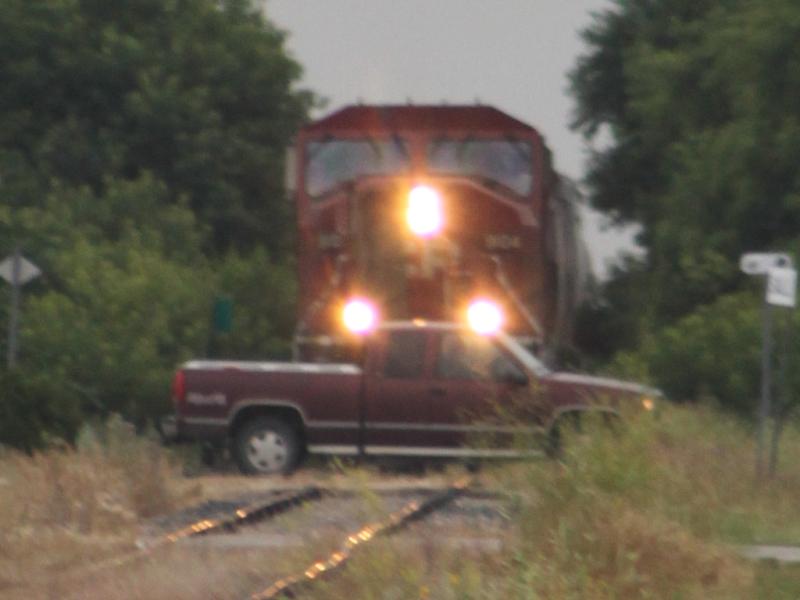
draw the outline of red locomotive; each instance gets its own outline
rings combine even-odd
[[[309,359],[335,355],[335,349],[347,343],[346,330],[368,329],[375,321],[421,318],[442,321],[459,321],[468,316],[476,327],[490,329],[502,323],[505,330],[545,354],[570,341],[574,311],[581,299],[588,275],[586,254],[580,237],[575,187],[555,172],[543,138],[534,128],[490,106],[347,106],[301,129],[289,161],[290,187],[295,193],[298,223],[299,313],[295,340],[296,358]]]

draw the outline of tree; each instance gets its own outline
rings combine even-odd
[[[588,178],[592,204],[620,222],[638,222],[643,229],[639,240],[647,252],[640,265],[623,265],[617,277],[637,280],[628,293],[612,299],[611,311],[627,311],[627,327],[642,343],[645,337],[683,325],[689,329],[711,327],[715,313],[708,306],[731,308],[719,299],[750,286],[738,271],[738,258],[743,251],[796,248],[800,227],[800,173],[797,168],[800,150],[800,107],[795,100],[800,92],[800,6],[790,0],[768,0],[756,3],[739,0],[712,1],[660,0],[637,2],[618,0],[613,8],[597,15],[584,36],[589,48],[571,75],[572,90],[577,102],[574,126],[589,138],[606,131],[612,143],[595,153]],[[717,396],[735,405],[743,400],[731,389],[724,393],[722,382],[710,382]],[[665,359],[663,353],[651,365],[666,382]],[[675,368],[687,349],[672,345]]]
[[[0,375],[0,394],[9,399],[1,416],[0,441],[30,450],[53,436],[69,439],[86,415],[118,412],[140,424],[169,409],[169,379],[179,362],[206,352],[211,338],[210,315],[216,296],[231,295],[237,313],[233,331],[226,335],[224,349],[241,358],[287,355],[294,293],[288,249],[292,227],[282,185],[284,150],[313,101],[313,94],[295,88],[301,69],[283,50],[284,37],[250,0],[145,0],[117,3],[98,0],[8,0],[0,13],[0,251],[5,256],[18,242],[45,274],[25,289],[19,370]],[[5,319],[8,288],[0,286],[0,318]]]
[[[34,247],[45,277],[28,296],[23,313],[21,358],[27,369],[56,376],[81,392],[81,410],[96,413],[118,412],[140,420],[164,410],[170,374],[176,363],[200,349],[207,334],[207,313],[214,285],[214,273],[201,251],[202,231],[188,207],[162,206],[166,188],[147,177],[133,182],[106,181],[104,197],[98,198],[90,189],[54,190],[40,207],[18,209],[16,231]]]
[[[217,290],[233,298],[233,331],[220,337],[214,349],[216,354],[232,358],[257,358],[272,357],[287,360],[291,358],[291,341],[294,331],[296,304],[296,285],[294,261],[276,262],[264,249],[257,249],[246,256],[232,251],[218,263]]]
[[[283,50],[284,34],[271,25],[250,2],[227,0],[108,2],[93,0],[8,0],[0,16],[0,171],[3,175],[5,196],[18,206],[37,205],[53,179],[101,191],[109,178],[133,179],[147,172],[166,184],[170,203],[186,199],[201,221],[211,227],[210,249],[219,251],[268,243],[272,252],[282,250],[288,223],[282,186],[284,150],[298,125],[304,120],[314,96],[293,88],[301,69]]]

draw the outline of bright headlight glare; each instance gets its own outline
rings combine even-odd
[[[650,397],[646,396],[641,399],[641,400],[643,408],[648,411],[652,411],[655,407],[655,400]]]
[[[377,312],[374,306],[368,301],[361,299],[352,299],[346,303],[342,314],[345,327],[350,331],[354,333],[366,333],[374,327],[377,321]]]
[[[406,217],[409,228],[414,234],[425,237],[434,235],[441,230],[443,223],[443,214],[441,198],[436,190],[428,186],[418,185],[409,192]]]
[[[475,300],[469,307],[467,313],[468,324],[478,333],[483,334],[490,334],[496,332],[501,328],[503,321],[503,313],[499,306],[495,303],[488,300]]]

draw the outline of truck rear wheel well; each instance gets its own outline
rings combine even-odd
[[[305,432],[302,417],[297,409],[287,406],[254,405],[242,409],[235,416],[229,427],[229,434],[232,438],[241,426],[250,421],[258,417],[267,417],[281,420],[292,427],[298,434],[304,447],[305,445]]]

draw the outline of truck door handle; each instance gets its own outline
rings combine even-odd
[[[434,387],[429,390],[431,394],[431,395],[438,396],[445,396],[446,394],[446,389],[441,387]]]

